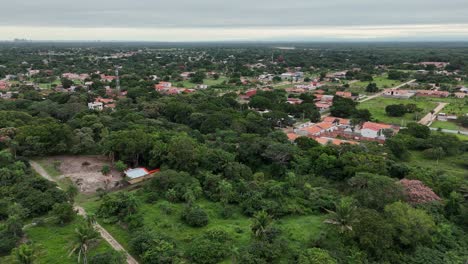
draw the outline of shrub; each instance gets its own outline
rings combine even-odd
[[[209,220],[207,213],[204,210],[197,206],[190,206],[192,207],[187,206],[183,212],[182,215],[182,220],[187,224],[193,227],[202,227],[207,225]]]
[[[194,263],[201,263],[205,264],[218,263],[220,262],[228,256],[230,247],[227,245],[230,241],[229,235],[226,231],[218,229],[213,229],[206,232],[202,235],[196,238],[191,244],[191,245],[187,251],[188,258]]]
[[[76,213],[73,208],[72,204],[68,203],[58,203],[53,206],[52,212],[51,212],[53,216],[55,216],[56,223],[63,225],[63,224],[71,222],[74,218],[76,214]]]

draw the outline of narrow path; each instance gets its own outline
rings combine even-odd
[[[429,113],[421,119],[418,123],[420,124],[429,126],[432,122],[434,118],[448,103],[438,103],[438,105]]]
[[[100,233],[101,237],[105,240],[111,245],[113,249],[124,252],[126,256],[127,262],[129,264],[139,264],[124,248],[113,236],[98,223],[96,222],[94,225],[95,229]],[[55,183],[57,181],[47,173],[47,172],[41,165],[34,161],[30,161],[31,167],[40,175],[44,178]],[[76,204],[75,203],[74,207],[78,214],[85,217],[87,214],[84,208]]]

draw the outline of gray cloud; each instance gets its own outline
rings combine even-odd
[[[240,0],[234,1],[212,0],[85,0],[78,1],[64,0],[0,0],[0,4],[2,11],[0,18],[0,26],[31,26],[64,27],[166,28],[217,28],[268,27],[358,26],[377,25],[428,24],[468,24],[468,0],[327,0],[298,0],[294,1],[276,0]]]

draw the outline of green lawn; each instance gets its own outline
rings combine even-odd
[[[468,141],[468,135],[458,134],[455,135],[461,140],[464,141]]]
[[[220,216],[221,204],[203,200],[198,201],[197,204],[205,210],[209,216],[210,221],[207,226],[200,228],[194,228],[187,225],[181,221],[180,216],[185,205],[178,203],[170,203],[164,200],[161,200],[153,204],[143,203],[143,198],[137,195],[141,203],[140,211],[143,215],[145,226],[159,233],[173,238],[178,246],[183,249],[190,245],[192,239],[205,231],[216,227],[224,230],[230,234],[233,239],[235,247],[241,247],[246,245],[249,241],[251,237],[251,233],[250,229],[251,221],[248,217],[242,215],[239,209],[235,209],[234,213],[231,218],[226,219]],[[286,217],[276,221],[277,226],[294,242],[302,245],[319,234],[323,220],[323,216],[311,215],[306,216],[294,216]],[[128,242],[130,238],[130,233],[125,229],[118,225],[114,225],[102,224],[124,247],[128,248]],[[96,198],[90,198],[83,204],[88,212],[96,212],[99,202]],[[169,210],[162,208],[170,208]]]
[[[437,103],[431,101],[426,98],[421,98],[399,99],[379,97],[359,104],[358,109],[367,109],[371,112],[373,120],[377,122],[381,122],[404,126],[409,122],[417,121],[436,107]],[[418,115],[414,113],[408,113],[401,117],[393,117],[387,116],[385,111],[385,107],[392,104],[416,104],[419,108],[423,109],[422,113]]]
[[[361,82],[361,81],[353,83],[350,86],[350,91],[360,93],[365,93],[365,89],[369,83],[376,83],[378,87],[378,88],[382,89],[394,87],[399,85],[403,82],[396,80],[391,80],[386,77],[388,76],[378,76],[373,78],[373,81],[369,82]]]
[[[448,121],[434,121],[431,126],[431,127],[438,128],[446,129],[451,130],[458,130],[460,129],[464,131],[467,130],[462,127],[458,125],[454,122]]]

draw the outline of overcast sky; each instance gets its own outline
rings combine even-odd
[[[136,40],[159,41],[196,41],[229,40],[326,40],[332,39],[353,40],[407,39],[422,40],[468,40],[468,0],[297,0],[293,1],[275,0],[112,0],[0,0],[1,13],[0,18],[0,39],[26,38],[37,40]]]

